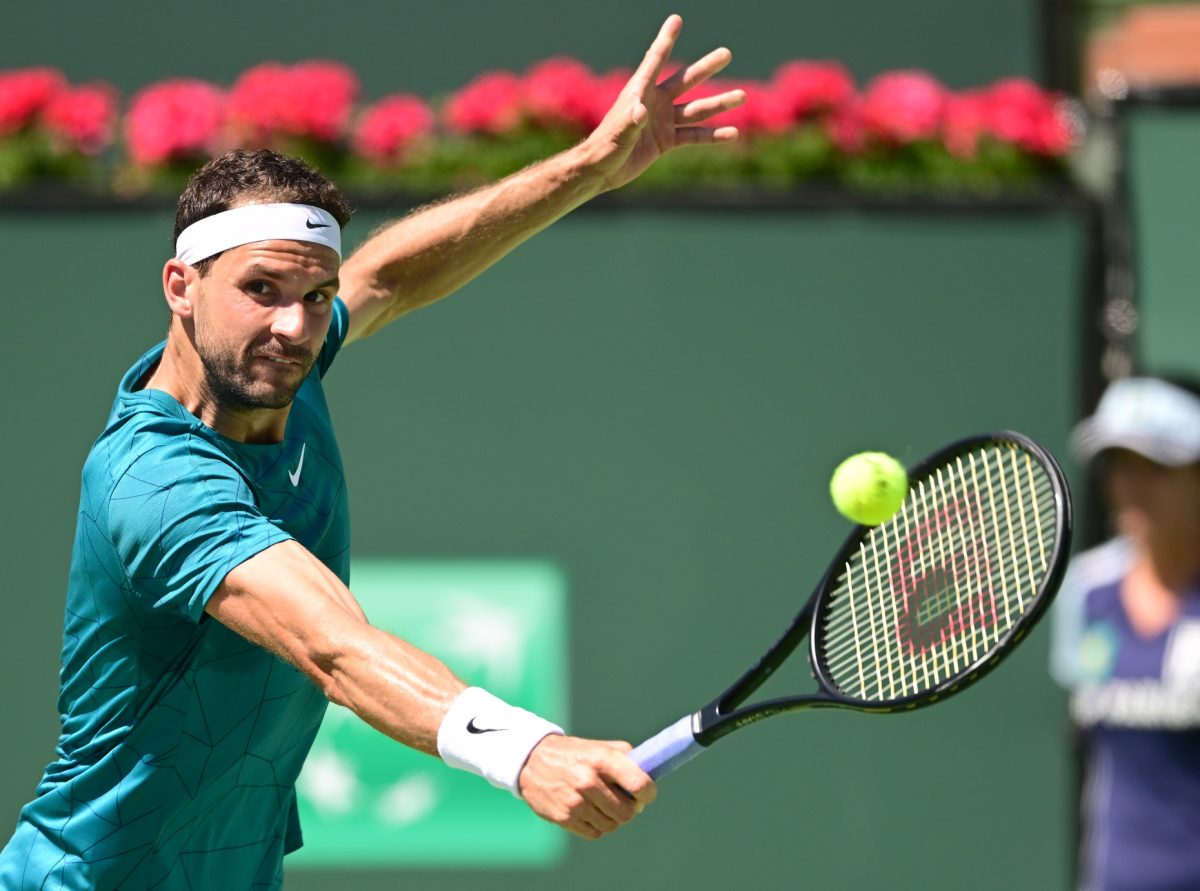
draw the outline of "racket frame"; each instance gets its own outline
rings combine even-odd
[[[1066,477],[1053,455],[1028,437],[1013,431],[1004,430],[993,433],[966,437],[937,450],[910,471],[910,480],[921,480],[946,463],[950,456],[991,443],[1014,443],[1037,457],[1050,479],[1056,506],[1054,545],[1048,559],[1049,567],[1032,602],[1000,641],[975,662],[931,689],[885,701],[866,701],[842,694],[829,678],[815,628],[849,558],[873,527],[859,525],[851,531],[810,598],[778,639],[741,677],[711,702],[691,716],[691,729],[697,743],[705,747],[735,730],[777,714],[817,708],[846,708],[869,713],[885,713],[914,710],[943,700],[976,682],[999,664],[1037,623],[1054,597],[1065,570],[1071,541],[1072,521],[1071,497]],[[806,635],[809,639],[809,664],[819,689],[817,693],[764,700],[747,706],[742,705],[788,658]]]

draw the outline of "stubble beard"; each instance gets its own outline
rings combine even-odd
[[[277,346],[259,351],[259,354],[289,358],[301,363],[303,370],[295,385],[272,385],[265,381],[253,377],[250,368],[253,359],[248,357],[243,359],[235,350],[205,343],[202,338],[197,338],[196,348],[204,370],[206,387],[217,405],[226,411],[239,412],[262,410],[276,410],[288,407],[294,399],[296,392],[311,369],[315,359],[307,350],[287,351]]]

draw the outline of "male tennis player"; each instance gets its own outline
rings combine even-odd
[[[106,427],[86,461],[68,593],[59,704],[63,728],[56,754],[0,859],[2,889],[236,889],[280,887],[284,854],[301,845],[293,786],[329,700],[344,705],[385,734],[509,789],[541,816],[587,838],[597,838],[631,819],[656,793],[652,782],[626,755],[628,744],[569,738],[556,726],[457,679],[439,660],[368,624],[348,587],[349,528],[343,471],[320,383],[343,346],[458,288],[525,239],[589,198],[631,180],[664,152],[683,144],[732,140],[736,130],[702,126],[714,114],[744,101],[740,90],[676,107],[673,100],[729,63],[729,51],[719,49],[656,85],[682,24],[672,15],[602,124],[578,146],[490,187],[415,214],[376,233],[342,265],[340,235],[350,213],[337,189],[305,164],[268,152],[237,152],[215,160],[193,176],[178,203],[175,256],[163,268],[163,291],[172,316],[167,340],[144,354],[123,377]]]

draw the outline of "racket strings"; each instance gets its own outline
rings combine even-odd
[[[978,651],[989,647],[1012,622],[1011,598],[1002,598],[1000,608],[993,598],[976,596],[984,570],[981,560],[964,558],[972,546],[971,542],[947,542],[944,538],[939,543],[942,563],[919,580],[925,587],[913,601],[866,599],[867,627],[854,628],[854,655],[858,681],[857,694],[892,699],[937,685],[945,677],[959,673],[973,662]],[[874,568],[876,579],[866,578],[865,585],[887,586],[897,584]],[[1017,569],[1016,582],[1020,584],[1019,563],[997,577],[1001,586],[1009,587],[1008,576]],[[836,635],[826,646],[837,672],[836,657],[840,655]],[[908,652],[887,652],[892,645],[887,635],[908,644]],[[960,558],[947,565],[945,551],[956,550]],[[881,561],[877,549],[870,549],[871,562],[877,567]],[[883,651],[864,650],[864,636],[872,647]],[[875,689],[865,687],[873,674]]]
[[[962,524],[962,518],[955,518],[955,535],[925,536],[925,561],[919,559],[890,579],[879,570],[881,545],[879,539],[861,549],[872,557],[862,562],[868,570],[867,584],[876,588],[890,585],[911,586],[915,578],[927,588],[917,592],[916,602],[903,602],[896,598],[880,602],[883,608],[871,610],[875,619],[869,631],[876,639],[885,629],[894,628],[897,638],[909,640],[911,667],[885,660],[876,664],[876,687],[891,699],[911,691],[904,669],[914,667],[927,684],[936,683],[944,673],[954,674],[966,666],[962,660],[971,658],[975,650],[990,643],[985,630],[999,626],[995,601],[968,599],[971,590],[979,590],[986,568],[981,558],[977,524]],[[930,497],[925,486],[919,487],[916,509],[906,517],[910,539],[913,520],[929,513]],[[930,635],[930,615],[953,618],[952,625],[932,626],[936,635]],[[1007,585],[1007,575],[1021,568],[1019,562],[998,575],[1002,585]],[[904,525],[899,524],[892,531],[894,536],[903,534]],[[948,489],[953,494],[955,479],[948,480]],[[857,631],[861,651],[863,632]],[[957,646],[938,646],[947,641]],[[944,473],[941,485],[947,489]],[[860,651],[855,661],[863,661]],[[1016,515],[1010,509],[1009,520]]]
[[[897,515],[866,535],[827,599],[818,632],[827,675],[844,694],[866,701],[888,701],[933,690],[969,670],[1006,638],[1038,596],[1056,537],[1056,495],[1052,480],[1039,461],[1015,444],[995,443],[974,448],[916,482]]]
[[[1012,624],[1012,598],[1003,590],[1021,582],[1022,569],[1029,562],[1011,561],[998,572],[988,564],[981,550],[977,525],[969,524],[957,528],[975,535],[926,536],[928,567],[919,561],[913,563],[908,573],[898,572],[886,578],[877,571],[866,583],[877,588],[897,587],[905,594],[883,602],[891,608],[876,611],[887,623],[871,628],[872,635],[890,634],[884,641],[877,677],[887,679],[885,684],[878,680],[873,691],[860,684],[859,694],[891,699],[925,690],[970,667],[981,651],[987,651]],[[984,578],[995,579],[1000,589],[1000,603],[983,585]],[[892,641],[908,647],[898,660]],[[929,503],[927,495],[917,508]]]

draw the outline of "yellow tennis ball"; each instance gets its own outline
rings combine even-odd
[[[906,470],[895,458],[880,452],[863,452],[845,459],[836,469],[831,479],[830,490],[834,504],[840,513],[856,523],[873,526],[883,523],[898,511],[908,491],[908,478]]]

